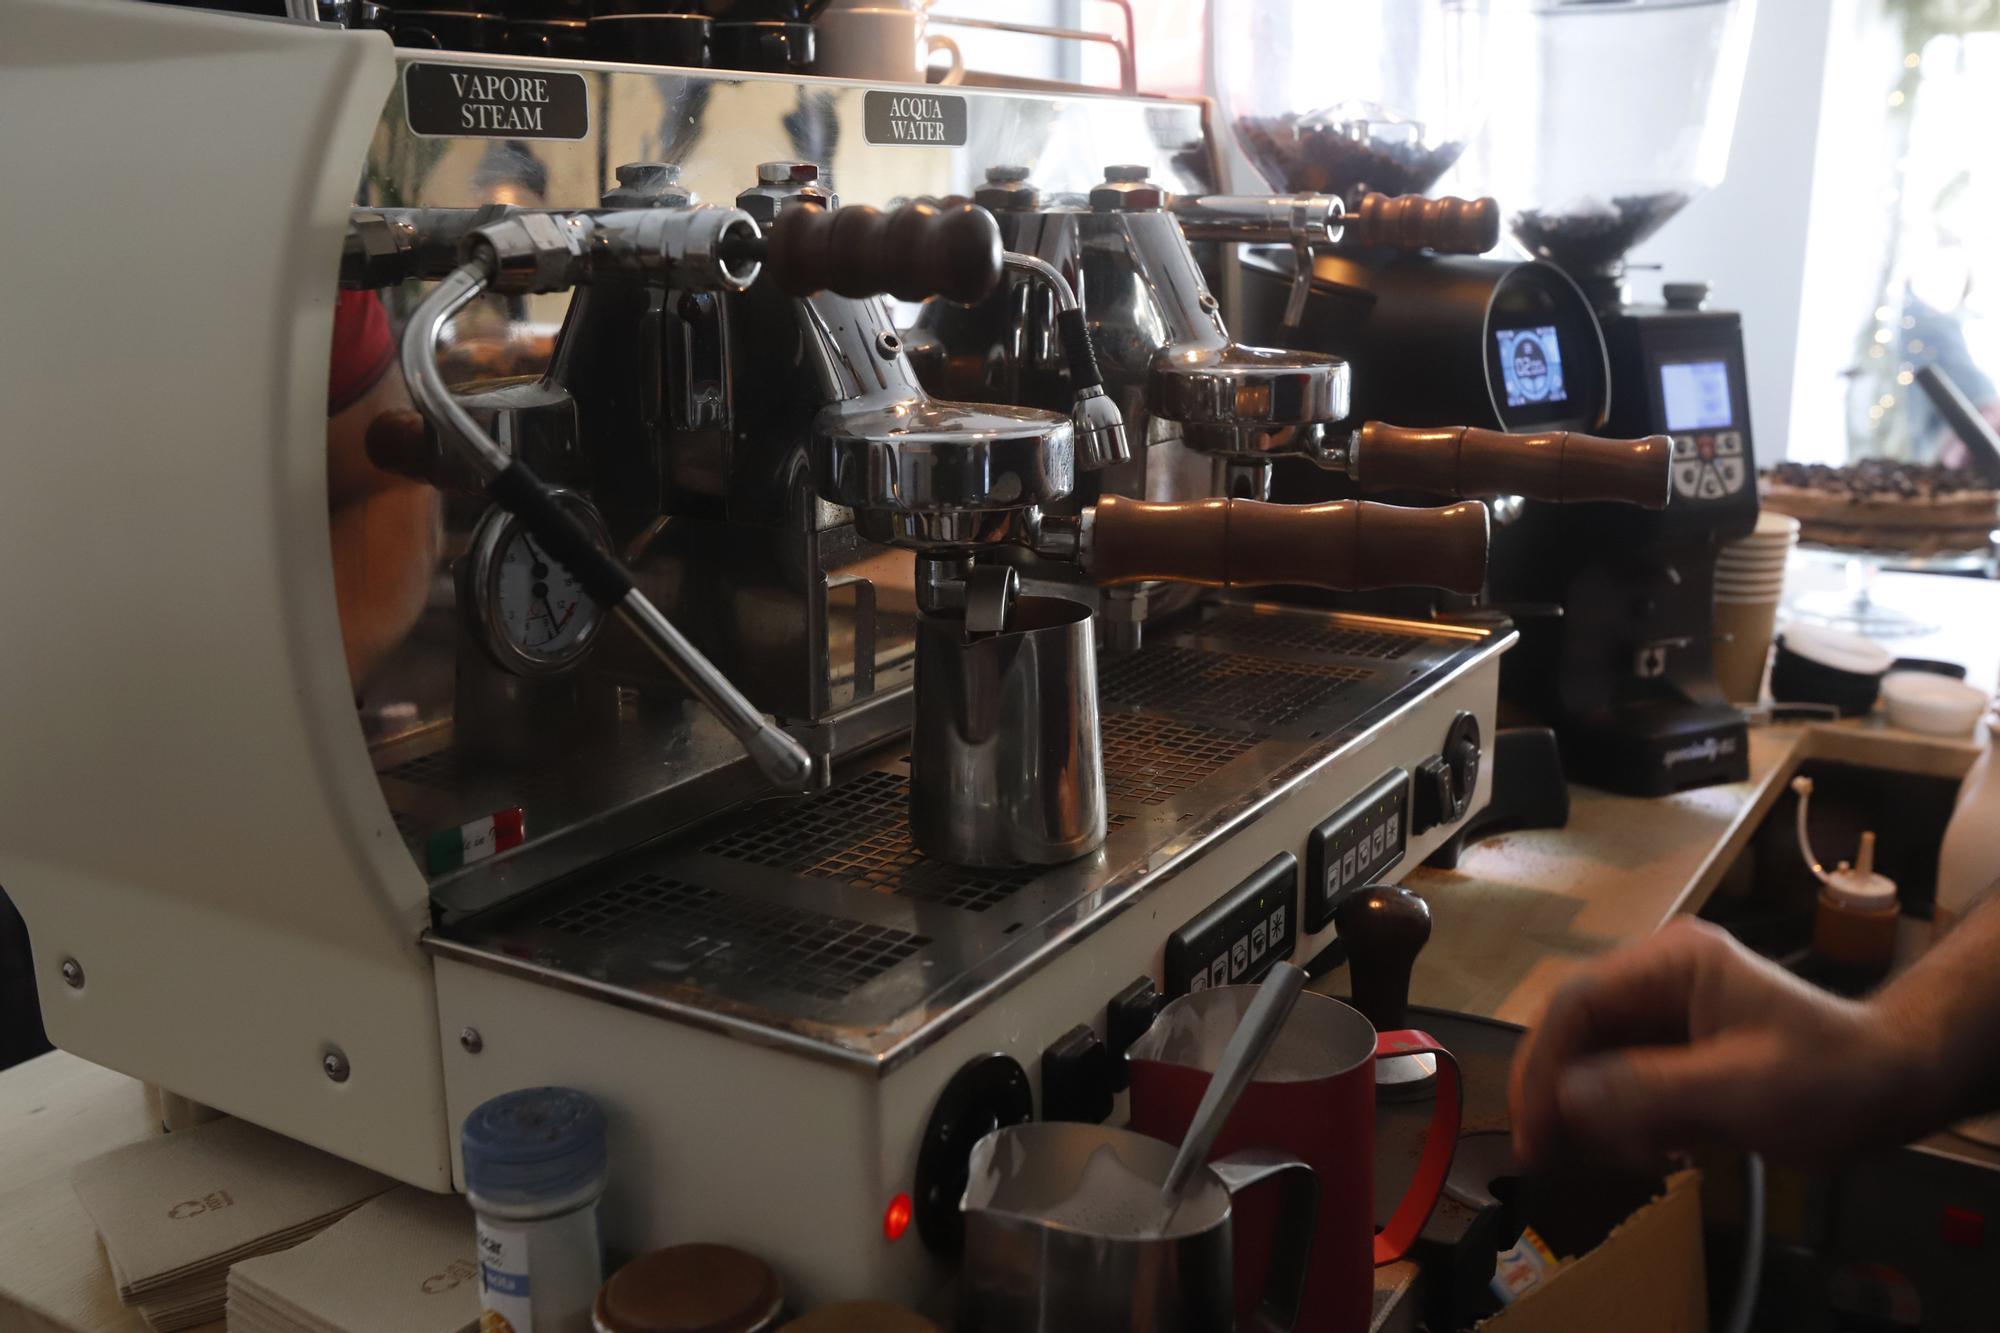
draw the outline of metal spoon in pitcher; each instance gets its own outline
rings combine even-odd
[[[1170,1225],[1186,1185],[1204,1161],[1240,1096],[1260,1066],[1308,979],[1306,972],[1290,963],[1279,962],[1259,987],[1222,1054],[1162,1188],[1162,1230]]]

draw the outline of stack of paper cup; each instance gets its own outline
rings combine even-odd
[[[1754,703],[1760,696],[1778,609],[1783,593],[1786,564],[1800,532],[1797,518],[1764,510],[1752,534],[1722,546],[1718,554],[1714,582],[1715,665],[1719,686],[1731,702]]]

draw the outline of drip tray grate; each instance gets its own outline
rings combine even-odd
[[[1100,723],[1107,797],[1151,806],[1162,804],[1233,761],[1259,743],[1252,736],[1221,731],[1206,726],[1132,714],[1104,713]]]
[[[877,891],[977,912],[1000,903],[1044,872],[1041,868],[982,870],[949,865],[926,858],[914,847],[907,821],[908,782],[898,775],[873,770],[816,798],[802,801],[728,833],[702,849],[707,853],[808,877],[843,880]]]
[[[1369,669],[1207,651],[1171,644],[1154,643],[1134,653],[1100,659],[1100,697],[1105,708],[1160,714],[1262,731],[1294,724],[1330,703],[1352,685],[1372,676]]]
[[[1390,661],[1402,658],[1426,640],[1425,636],[1410,633],[1360,629],[1348,626],[1331,625],[1317,619],[1291,614],[1260,612],[1244,607],[1226,607],[1190,630],[1194,634],[1216,636],[1247,646],[1294,649],[1347,657]]]
[[[710,979],[719,973],[821,999],[841,1000],[930,944],[927,936],[737,895],[649,872],[640,874],[554,912],[536,924],[541,928],[580,940],[603,943],[630,940],[646,949],[648,970],[660,980]]]

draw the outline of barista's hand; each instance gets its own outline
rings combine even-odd
[[[1688,918],[1633,947],[1596,961],[1562,988],[1514,1061],[1509,1095],[1517,1156],[1534,1165],[1573,1151],[1650,1167],[1670,1151],[1721,1142],[1796,1163],[1822,1161],[1924,1129],[1908,1122],[1926,1102],[1933,1069],[1889,1006],[1845,1000],[1811,986],[1748,951],[1721,930]]]

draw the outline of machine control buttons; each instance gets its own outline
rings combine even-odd
[[[1013,1058],[997,1052],[978,1057],[959,1070],[940,1093],[919,1148],[914,1193],[917,1228],[927,1250],[941,1258],[954,1259],[963,1249],[964,1227],[959,1205],[969,1178],[969,1154],[979,1139],[998,1128],[1027,1122],[1033,1118],[1033,1091],[1025,1069]]]
[[[1106,1013],[1106,1048],[1112,1064],[1111,1084],[1115,1091],[1129,1087],[1130,1076],[1125,1056],[1130,1048],[1151,1025],[1164,1002],[1151,977],[1139,977],[1109,1000]]]
[[[1043,1053],[1041,1063],[1042,1085],[1042,1116],[1043,1120],[1100,1123],[1111,1115],[1115,1095],[1111,1056],[1104,1041],[1088,1026],[1078,1025],[1052,1043]]]
[[[1481,758],[1479,727],[1475,715],[1463,711],[1455,717],[1440,753],[1418,765],[1412,809],[1411,831],[1414,836],[1462,818],[1467,812],[1477,783]]]
[[[1684,433],[1673,435],[1672,461],[1673,488],[1676,494],[1690,500],[1719,499],[1739,493],[1747,482],[1747,471],[1744,463],[1745,443],[1739,430],[1716,432]]]
[[[1306,841],[1305,925],[1308,932],[1323,930],[1332,920],[1335,903],[1347,893],[1370,882],[1402,860],[1407,842],[1405,831],[1410,801],[1410,775],[1400,768],[1387,773],[1312,830]]]
[[[1256,983],[1279,961],[1291,959],[1297,943],[1296,899],[1298,875],[1298,858],[1283,852],[1210,907],[1169,936],[1165,950],[1166,992],[1170,997],[1213,986]],[[1262,953],[1253,957],[1252,938],[1261,929]]]

